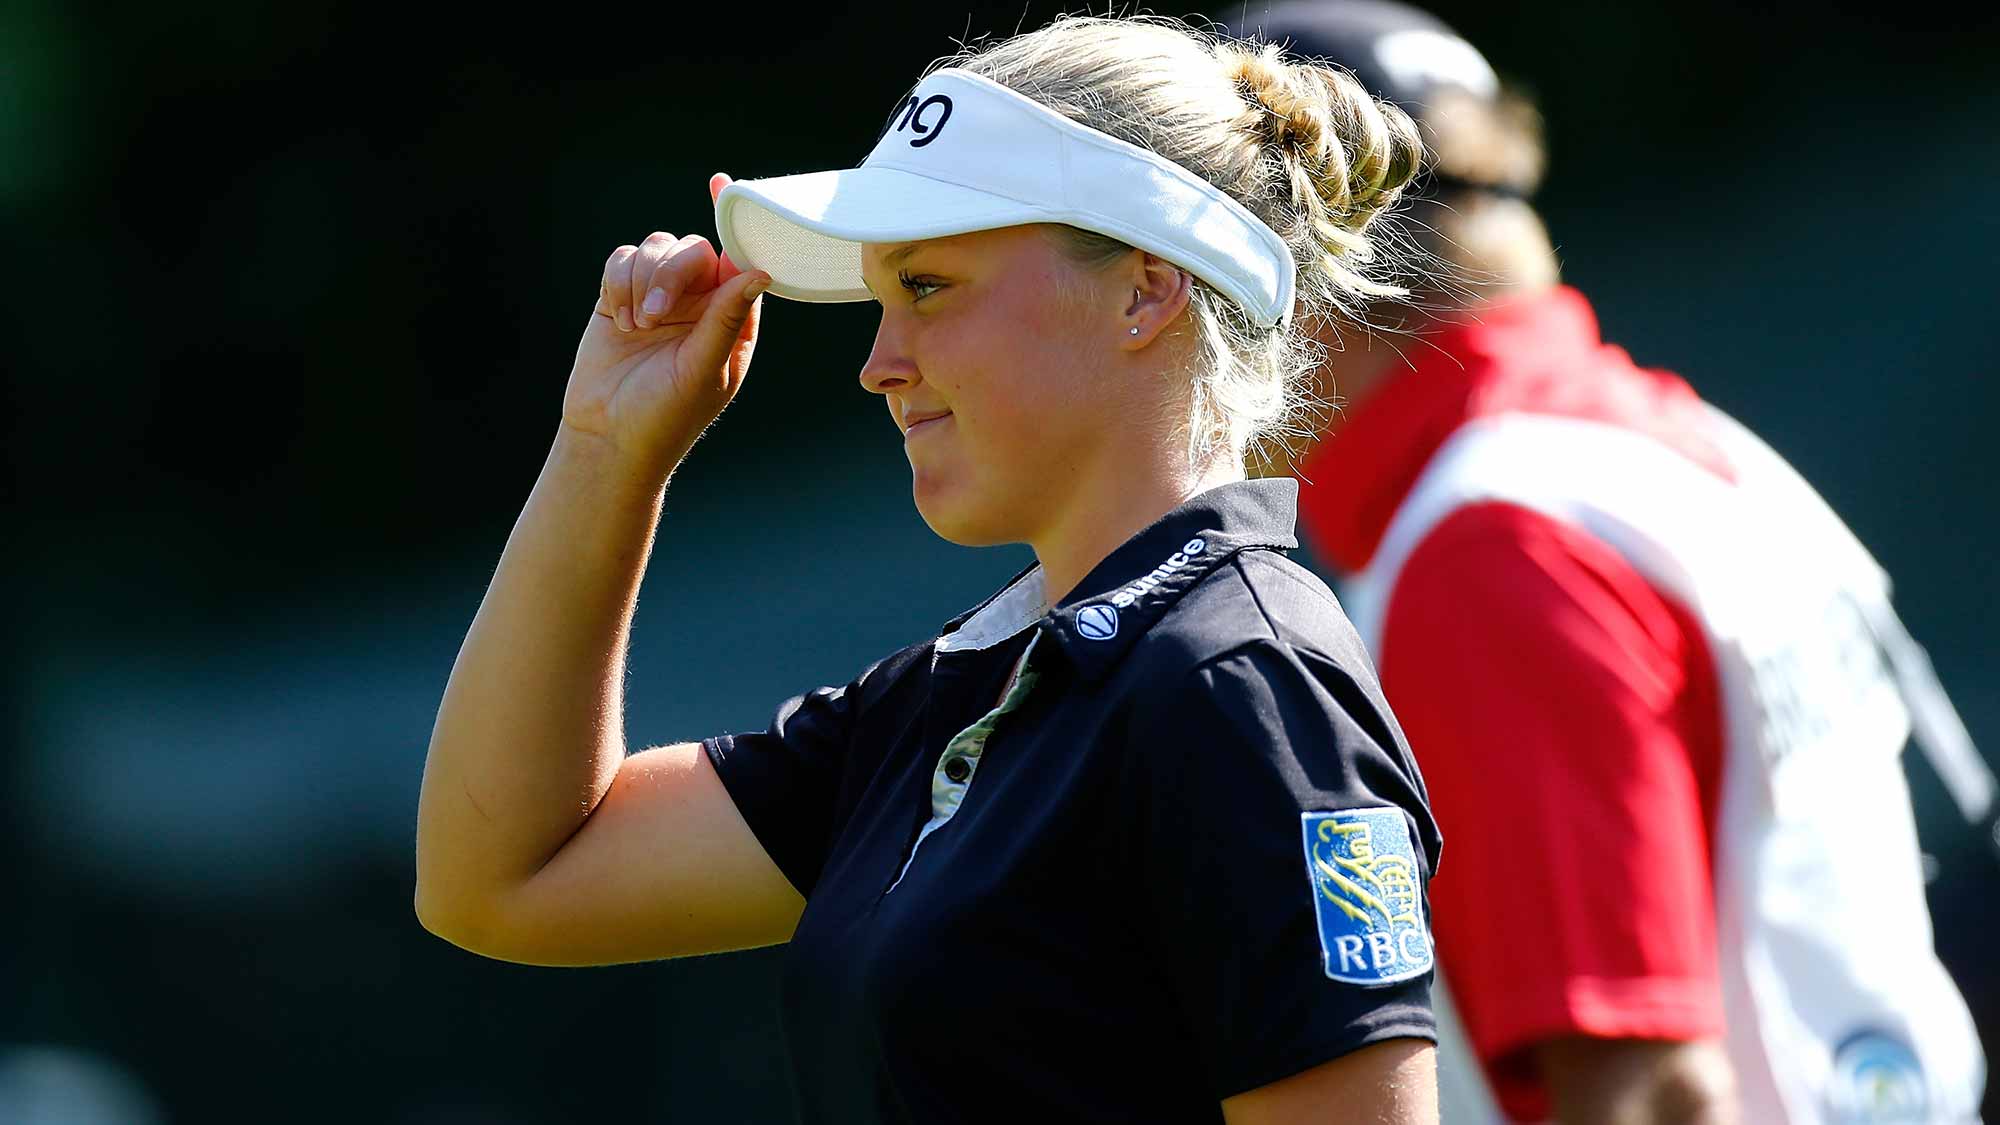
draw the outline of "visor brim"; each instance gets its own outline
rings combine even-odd
[[[862,280],[862,244],[905,242],[1053,220],[1045,208],[897,169],[861,167],[730,183],[716,203],[717,229],[724,251],[739,268],[764,270],[774,279],[769,292],[794,300],[821,303],[864,301],[874,297]]]

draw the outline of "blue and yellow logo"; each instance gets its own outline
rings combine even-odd
[[[1349,983],[1372,985],[1404,981],[1430,970],[1433,962],[1432,944],[1423,915],[1421,872],[1403,811],[1385,807],[1324,813],[1305,813],[1302,817],[1305,849],[1327,977]]]

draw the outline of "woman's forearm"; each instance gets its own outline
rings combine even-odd
[[[512,890],[530,877],[578,830],[608,788],[625,753],[621,688],[631,616],[660,511],[666,473],[636,468],[607,442],[565,429],[556,441],[502,554],[501,561],[455,662],[431,738],[420,797],[417,860],[417,910],[429,923],[478,927]]]

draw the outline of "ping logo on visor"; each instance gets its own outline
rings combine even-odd
[[[908,97],[897,114],[893,116],[893,132],[902,133],[906,128],[916,134],[909,142],[912,147],[924,147],[937,140],[952,111],[952,100],[945,94],[934,94],[920,101],[915,95]]]
[[[1334,980],[1361,985],[1381,985],[1407,980],[1428,971],[1433,965],[1432,943],[1423,915],[1420,869],[1403,811],[1384,807],[1302,814],[1305,861],[1311,885],[1326,975]]]

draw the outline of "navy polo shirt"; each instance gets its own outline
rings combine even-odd
[[[1434,1039],[1427,886],[1441,843],[1419,774],[1355,633],[1325,584],[1291,560],[1297,482],[1276,478],[1227,484],[1198,495],[1119,547],[1056,608],[1043,606],[1040,570],[1031,569],[931,640],[889,656],[846,685],[787,701],[769,730],[710,739],[704,746],[743,817],[807,904],[784,959],[783,1024],[801,1116],[808,1122],[1220,1122],[1219,1101],[1394,1036]]]

